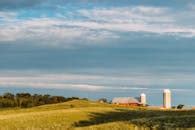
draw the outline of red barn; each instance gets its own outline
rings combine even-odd
[[[115,104],[119,105],[132,106],[138,106],[142,104],[135,98],[131,97],[116,97],[118,98],[113,98],[112,103]]]

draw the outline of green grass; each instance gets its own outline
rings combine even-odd
[[[4,109],[0,111],[0,126],[4,128],[10,129],[23,128],[32,128],[30,129],[37,128],[48,128],[52,129],[61,128],[72,128],[72,124],[75,122],[82,120],[89,119],[89,113],[94,112],[109,111],[113,109],[108,105],[105,105],[94,102],[90,102],[82,100],[75,100],[69,102],[57,104],[50,105],[46,105],[38,107],[27,109],[21,109],[17,108],[13,109]]]
[[[82,100],[74,100],[65,103],[46,105],[32,108],[24,109],[17,108],[13,109],[4,109],[0,110],[0,129],[4,130],[7,129],[13,130],[11,129],[51,129],[56,130],[60,129],[67,130],[65,129],[86,130],[119,130],[134,129],[136,125],[140,127],[142,126],[146,128],[166,128],[187,127],[185,128],[191,127],[195,127],[195,111],[170,111],[154,110],[150,110],[134,108],[125,108],[111,105],[107,104],[103,104],[95,102]]]

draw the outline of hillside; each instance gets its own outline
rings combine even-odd
[[[60,129],[74,129],[78,130],[87,129],[91,130],[98,129],[112,129],[116,130],[120,129],[123,130],[136,127],[133,124],[140,126],[149,127],[157,127],[155,128],[166,127],[172,128],[181,127],[195,127],[195,111],[169,111],[147,110],[135,108],[133,109],[128,108],[124,108],[107,104],[101,104],[96,102],[81,100],[74,100],[68,102],[50,105],[46,105],[32,108],[24,109],[19,108],[11,109],[4,109],[0,110],[0,123],[1,129],[17,129],[15,128],[24,129],[35,129],[39,128]]]

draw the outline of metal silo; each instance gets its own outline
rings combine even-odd
[[[142,93],[140,96],[140,100],[142,105],[145,106],[146,104],[146,94]]]
[[[171,107],[171,91],[169,89],[165,89],[163,93],[163,107],[167,109],[170,109]]]

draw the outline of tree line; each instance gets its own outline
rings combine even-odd
[[[37,106],[48,104],[51,104],[64,102],[76,99],[80,99],[78,97],[74,97],[66,98],[62,96],[52,96],[47,94],[45,95],[35,94],[31,95],[30,93],[19,93],[15,94],[9,93],[4,93],[4,94],[0,96],[0,108],[17,107],[23,108],[27,108]]]

